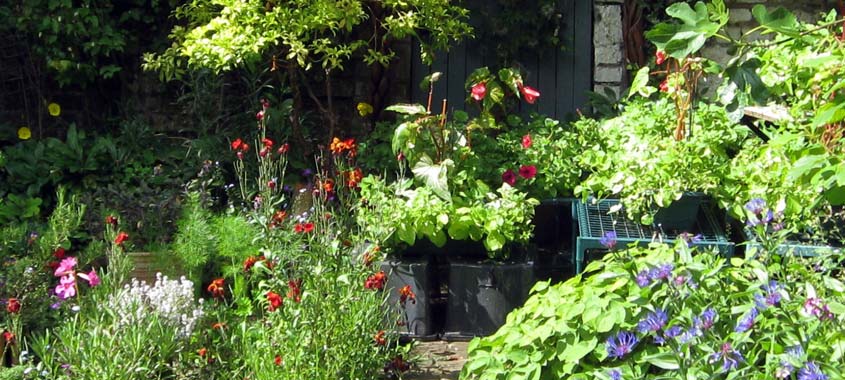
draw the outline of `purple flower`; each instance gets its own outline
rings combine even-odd
[[[623,331],[618,333],[614,336],[609,337],[606,342],[608,356],[614,358],[620,359],[632,351],[638,343],[638,339],[635,334],[627,331]]]
[[[643,319],[638,323],[637,328],[640,333],[656,332],[662,329],[666,325],[668,318],[667,313],[663,310],[659,309],[654,312],[650,313]]]
[[[614,231],[607,231],[604,235],[600,240],[600,244],[601,244],[608,249],[609,249],[613,250],[617,243],[617,233]]]
[[[679,343],[684,344],[691,342],[695,337],[703,335],[701,331],[697,326],[694,326],[680,334],[677,339]]]
[[[695,244],[700,243],[703,238],[702,234],[691,235],[693,234],[686,232],[681,233],[677,236],[682,240],[686,242],[688,247],[692,247],[694,243]]]
[[[671,275],[674,268],[674,265],[670,263],[665,263],[667,264],[662,264],[655,268],[651,269],[649,275],[652,280],[664,280],[670,278]]]
[[[811,315],[816,316],[820,320],[832,319],[834,317],[832,312],[829,309],[828,305],[824,303],[821,299],[814,297],[810,297],[804,302],[803,309],[805,313]]]
[[[612,380],[621,380],[622,376],[621,375],[621,371],[618,369],[611,369],[608,373],[608,374],[611,379]]]
[[[767,224],[771,222],[774,218],[774,215],[772,211],[770,210],[768,210],[765,214],[761,220],[761,221],[763,224]]]
[[[710,356],[710,363],[714,363],[722,360],[722,371],[728,371],[737,368],[740,361],[744,360],[740,352],[732,348],[731,344],[726,342],[722,344],[721,349]]]
[[[636,282],[639,287],[643,288],[649,286],[651,283],[651,279],[649,275],[649,271],[647,270],[642,270],[637,274],[636,278]]]
[[[310,169],[307,168],[302,171],[302,177],[308,178],[313,175],[313,171]]]
[[[766,207],[766,201],[761,198],[754,198],[745,204],[745,209],[757,216],[758,216],[763,212]]]
[[[679,326],[676,325],[669,328],[665,331],[665,336],[668,338],[675,338],[679,336],[683,333],[683,329]]]
[[[713,327],[715,320],[717,315],[715,310],[711,308],[707,308],[696,321],[695,326],[703,330],[708,330]]]
[[[805,364],[803,368],[799,371],[798,376],[798,380],[827,380],[828,376],[821,372],[821,370],[815,362],[811,361]]]
[[[786,349],[786,353],[789,355],[793,356],[794,358],[799,359],[804,355],[804,351],[802,346],[798,345],[794,346],[791,346]]]
[[[735,328],[735,332],[741,333],[749,330],[754,327],[756,317],[758,316],[759,312],[756,307],[753,308],[739,320]]]
[[[755,302],[760,309],[764,310],[770,306],[778,306],[783,296],[779,293],[780,285],[776,281],[772,280],[767,284],[764,285],[760,288],[766,293],[762,294],[755,294]]]

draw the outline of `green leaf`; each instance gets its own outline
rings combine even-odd
[[[650,69],[647,65],[638,70],[632,82],[627,99],[629,99],[635,94],[639,94],[644,97],[648,97],[656,91],[655,87],[648,86],[649,77],[650,73]]]
[[[424,77],[423,79],[420,83],[420,87],[422,91],[429,91],[432,84],[436,82],[441,78],[442,74],[441,72],[435,72],[431,74]]]
[[[645,356],[641,359],[647,362],[662,369],[671,370],[675,370],[679,369],[679,365],[676,358],[674,354],[670,352],[661,352],[656,354]]]
[[[770,13],[763,4],[757,4],[752,9],[752,14],[756,21],[763,27],[771,31],[777,32],[791,37],[795,37],[799,36],[799,25],[796,16],[784,8],[779,7]]]
[[[675,3],[668,7],[666,12],[670,16],[681,21],[681,24],[661,23],[646,33],[646,38],[655,44],[659,50],[664,51],[670,56],[680,60],[700,50],[708,38],[716,34],[723,25],[724,18],[716,17],[718,23],[711,20],[706,4],[698,1],[692,9],[688,3]]]
[[[398,125],[395,130],[392,138],[391,145],[394,154],[395,154],[402,150],[406,145],[411,136],[412,130],[413,129],[410,125],[410,123],[406,122]]]
[[[725,70],[725,76],[727,76],[730,82],[736,85],[738,91],[742,91],[750,94],[754,101],[758,104],[766,104],[770,95],[769,91],[757,73],[761,65],[761,61],[757,58],[753,58],[740,63],[738,60],[731,62]]]
[[[488,233],[484,241],[485,248],[490,252],[494,252],[498,251],[502,249],[506,241],[503,235],[497,231],[493,231]]]
[[[568,345],[561,355],[561,359],[567,362],[577,362],[595,349],[597,345],[598,341],[596,337],[591,337],[590,339],[582,341],[578,341],[572,344]]]
[[[449,170],[453,165],[453,161],[448,159],[438,164],[433,163],[432,159],[424,153],[412,169],[415,177],[419,179],[439,197],[447,201],[451,201],[451,195],[448,186],[448,174]]]
[[[406,104],[397,104],[387,107],[386,110],[409,115],[427,115],[426,109],[423,105],[417,104]]]
[[[845,119],[845,102],[837,103],[832,102],[824,105],[819,108],[813,120],[814,127],[817,127],[838,122]]]

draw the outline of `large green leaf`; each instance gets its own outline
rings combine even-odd
[[[731,83],[735,85],[734,90],[746,93],[750,95],[756,104],[766,104],[770,95],[769,91],[757,73],[761,65],[761,61],[756,58],[743,61],[736,60],[729,63],[725,70],[725,75]],[[731,102],[725,104],[732,105],[740,101],[741,97],[722,93],[720,96],[723,100],[730,100]]]
[[[640,359],[660,368],[668,370],[676,370],[680,367],[675,356],[672,352],[661,352],[656,354],[645,356],[642,359]]]
[[[667,23],[660,23],[646,33],[646,37],[656,45],[658,49],[664,51],[670,56],[678,59],[682,59],[700,50],[708,38],[716,34],[724,24],[724,18],[719,15],[711,18],[706,3],[698,2],[692,7],[686,3],[675,3],[668,7],[666,11],[669,16],[679,20],[681,24]],[[713,18],[719,21],[714,23]]]
[[[448,159],[438,163],[434,163],[428,155],[423,154],[413,167],[412,170],[416,178],[420,180],[438,196],[447,201],[451,201],[451,195],[448,186],[448,171],[453,165],[453,161]]]
[[[653,87],[648,85],[650,70],[649,66],[645,66],[638,70],[631,84],[629,92],[627,99],[629,99],[635,94],[639,94],[644,97],[648,97],[657,90]]]
[[[386,108],[386,110],[404,114],[411,115],[426,115],[427,113],[425,106],[418,104],[396,104]]]
[[[568,345],[561,355],[561,359],[567,362],[577,362],[588,354],[596,348],[598,341],[595,337],[588,338],[590,339],[575,342],[572,344]]]
[[[402,150],[406,145],[411,136],[411,134],[414,130],[415,126],[408,122],[404,122],[397,126],[394,132],[391,144],[392,149],[394,154]]]
[[[799,24],[795,15],[781,6],[769,13],[763,4],[756,4],[752,10],[752,14],[755,19],[763,28],[786,35],[794,37],[798,36],[800,33],[798,28]]]

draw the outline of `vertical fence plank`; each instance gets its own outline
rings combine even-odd
[[[575,73],[573,87],[573,102],[571,112],[584,107],[588,104],[588,99],[587,92],[591,90],[593,78],[593,43],[592,39],[593,19],[593,2],[581,0],[575,2],[575,7],[574,12],[577,14],[574,31],[575,53],[574,67]]]
[[[447,97],[448,101],[448,110],[465,110],[465,95],[464,84],[466,77],[467,51],[467,47],[466,43],[462,43],[450,49],[448,60],[448,67],[446,72],[444,72],[448,81],[447,87],[448,91]]]
[[[566,114],[572,111],[573,107],[572,99],[574,90],[573,85],[575,73],[574,66],[575,46],[574,35],[575,21],[576,17],[575,10],[575,3],[579,1],[588,2],[583,0],[561,0],[561,7],[563,11],[564,19],[562,44],[564,44],[563,48],[558,51],[556,66],[557,73],[556,82],[556,94],[557,96],[555,118],[560,119],[564,118]]]

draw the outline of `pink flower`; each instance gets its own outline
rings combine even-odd
[[[471,97],[477,101],[479,101],[483,100],[486,95],[486,91],[487,91],[485,82],[481,82],[472,86],[471,91]]]
[[[256,113],[256,119],[260,121],[263,120],[265,112],[263,110]]]
[[[533,142],[530,134],[527,134],[522,137],[522,147],[526,149],[530,148],[532,146]]]
[[[78,274],[79,277],[87,281],[89,285],[89,286],[94,287],[100,284],[102,282],[101,281],[96,272],[93,268],[89,273],[85,274],[86,273],[82,273]]]
[[[536,175],[537,171],[536,167],[533,165],[522,165],[519,170],[519,175],[525,179],[530,179],[534,177]]]
[[[660,91],[663,92],[667,92],[669,91],[669,87],[668,82],[669,81],[665,80],[664,81],[660,83],[659,88]]]
[[[535,104],[536,99],[540,97],[540,92],[535,89],[531,87],[527,86],[520,86],[519,88],[527,103],[531,104]]]
[[[77,264],[77,259],[74,257],[66,257],[60,262],[59,266],[55,269],[54,275],[58,277],[64,276],[68,274],[73,272],[74,268]]]
[[[75,296],[76,294],[75,278],[71,275],[65,275],[60,280],[60,284],[56,286],[55,291],[56,295],[62,300],[66,300],[67,299]]]
[[[663,51],[658,50],[655,55],[657,65],[660,65],[665,62],[665,61],[667,57],[665,52]]]
[[[516,183],[517,178],[515,173],[511,169],[507,169],[502,175],[502,181],[508,184],[513,187]]]

